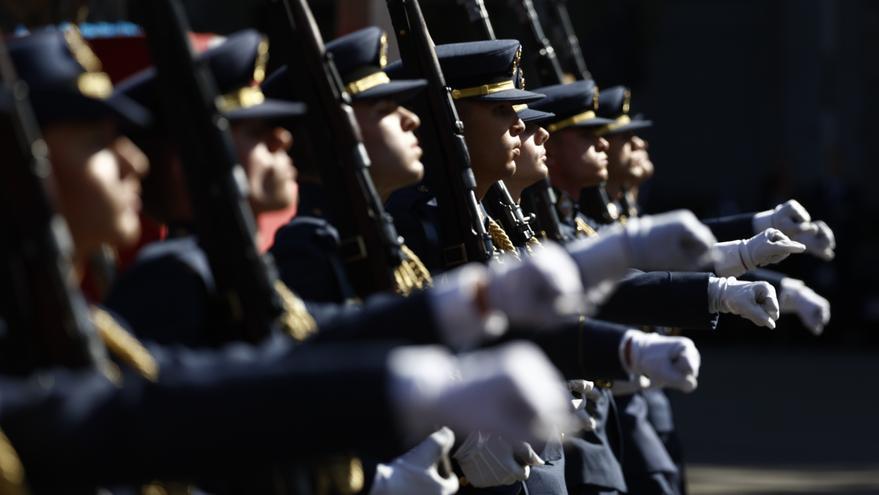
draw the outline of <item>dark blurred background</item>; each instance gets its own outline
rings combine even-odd
[[[871,150],[879,133],[879,2],[863,0],[571,0],[567,3],[587,64],[600,88],[624,83],[633,89],[633,113],[642,112],[656,123],[646,134],[657,173],[641,196],[648,213],[684,207],[706,217],[770,208],[791,197],[803,203],[815,218],[825,220],[837,234],[837,258],[828,264],[807,256],[794,256],[777,268],[804,281],[832,302],[832,321],[820,338],[810,335],[792,315],[783,318],[773,333],[727,318],[716,333],[693,335],[705,356],[701,388],[691,396],[674,396],[677,417],[692,466],[690,483],[694,493],[879,493],[879,404],[873,379],[879,376],[876,348],[879,341],[879,230],[875,227],[879,216],[879,168]],[[263,0],[186,0],[194,30],[227,33],[241,28],[267,26]],[[326,39],[372,24],[389,25],[383,0],[310,0]],[[128,10],[123,0],[6,2],[0,20],[8,31],[10,5],[19,9],[53,3],[60,19],[73,12],[87,22],[127,20]],[[436,43],[471,40],[458,0],[421,0]],[[499,37],[519,37],[507,0],[486,0]]]

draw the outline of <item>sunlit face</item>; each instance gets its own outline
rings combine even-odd
[[[127,138],[119,134],[114,120],[90,122],[53,123],[44,127],[43,136],[48,146],[55,179],[53,186],[57,192],[58,208],[66,219],[74,241],[77,255],[88,256],[105,244],[117,247],[129,246],[138,240],[140,235],[141,179],[149,171],[148,161],[139,148]]]
[[[547,164],[554,181],[556,177],[562,179],[572,187],[581,188],[594,186],[607,180],[607,159],[608,141],[595,135],[592,128],[585,128],[571,127],[552,134],[546,145],[547,153]]]
[[[631,132],[609,136],[608,169],[610,179],[627,187],[634,186],[642,182],[652,175],[653,167],[647,152],[648,143],[644,140]]]
[[[260,119],[249,119],[232,123],[232,135],[239,159],[247,176],[249,189],[248,198],[254,214],[258,214],[271,211],[282,210],[294,204],[297,199],[295,186],[296,172],[292,160],[287,152],[292,145],[292,134],[287,130]]]
[[[490,102],[459,100],[457,105],[464,128],[464,137],[470,154],[471,164],[477,183],[488,184],[511,177],[516,169],[515,159],[521,154],[521,144],[520,135],[525,131],[525,126],[509,102]]]
[[[382,196],[389,194],[395,190],[416,183],[423,178],[424,168],[421,162],[422,150],[414,132],[420,125],[420,120],[417,115],[392,100],[383,99],[374,101],[358,101],[353,106],[363,140],[371,161],[370,173],[377,189]]]
[[[521,184],[526,187],[548,176],[548,170],[546,164],[546,153],[545,144],[549,138],[549,133],[543,128],[536,125],[529,124],[522,135],[520,136],[521,142],[520,155],[515,159],[516,169],[513,179],[517,184]]]

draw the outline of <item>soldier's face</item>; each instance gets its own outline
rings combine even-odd
[[[384,197],[395,190],[419,182],[423,176],[424,168],[421,162],[422,150],[414,132],[420,125],[420,120],[417,115],[392,100],[358,101],[353,105],[364,143],[372,163],[370,173],[378,191]]]
[[[76,248],[77,256],[85,256],[95,251],[103,244],[119,247],[131,245],[138,240],[140,232],[141,178],[148,172],[149,166],[145,155],[128,138],[118,135],[115,122],[109,120],[95,122],[57,123],[46,125],[42,132],[49,149],[55,180],[53,186],[57,194],[58,206],[68,223]]]
[[[607,140],[594,135],[589,128],[569,128],[553,134],[547,143],[547,162],[552,174],[557,174],[564,177],[571,185],[580,188],[594,186],[607,179],[607,170],[608,160],[607,156],[608,144]]]
[[[515,159],[521,154],[521,144],[520,135],[525,131],[525,125],[519,118],[511,103],[507,102],[494,103],[489,102],[458,100],[458,107],[464,126],[464,134],[477,184],[488,184],[511,177],[516,171]]]
[[[284,209],[292,205],[296,199],[295,186],[296,173],[292,160],[287,152],[292,145],[292,134],[286,129],[273,125],[269,122],[257,119],[251,119],[233,123],[232,134],[238,156],[248,178],[248,199],[255,214]]]
[[[648,150],[648,142],[637,136],[633,136],[631,141],[632,145],[632,149],[629,167],[630,167],[630,173],[636,185],[642,183],[654,175],[654,167],[650,158]]]
[[[633,185],[644,180],[644,175],[648,173],[652,174],[652,165],[646,152],[647,143],[633,133],[629,132],[608,137],[609,146],[608,155],[608,174],[611,179],[629,185]]]
[[[513,179],[518,183],[523,183],[523,185],[530,185],[544,178],[548,175],[548,170],[546,164],[546,153],[545,144],[549,138],[549,134],[544,128],[534,125],[527,125],[525,131],[520,137],[522,142],[520,155],[516,159],[516,171]]]

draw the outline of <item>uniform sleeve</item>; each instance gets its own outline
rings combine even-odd
[[[339,237],[337,231],[323,219],[309,217],[295,219],[277,231],[274,243],[270,250],[282,281],[302,298],[311,301],[340,303],[356,296],[347,278],[343,263],[338,254]]]
[[[204,332],[210,309],[208,281],[199,272],[182,260],[172,257],[162,257],[151,261],[135,263],[114,285],[105,303],[107,307],[127,321],[138,338],[164,345],[178,344],[190,347],[200,347],[216,345],[215,337]]]
[[[518,329],[510,332],[504,340],[522,338],[532,341],[542,349],[550,360],[566,378],[603,379],[607,380],[618,379],[627,379],[628,375],[619,359],[619,350],[627,327],[590,318],[582,321],[574,320],[551,331],[545,330],[538,333],[528,333]]]
[[[718,314],[708,312],[708,280],[711,273],[663,272],[644,273],[638,272],[622,280],[618,285],[616,290],[600,309],[597,318],[635,326],[647,325],[675,327],[690,329],[704,329],[713,330],[717,326]]]
[[[115,385],[98,373],[61,371],[44,374],[39,380],[1,378],[0,423],[21,457],[34,490],[46,493],[71,493],[71,487],[143,482],[154,479],[222,478],[226,473],[258,468],[268,462],[353,449],[385,455],[400,448],[388,399],[388,372],[385,364],[389,347],[377,345],[294,346],[286,339],[275,339],[260,347],[234,346],[210,353],[151,348],[160,363],[160,377],[156,384],[127,373],[121,385]]]
[[[788,276],[783,273],[767,269],[759,268],[744,274],[737,279],[748,281],[764,281],[770,283],[776,290],[780,296],[781,291],[781,283],[784,278],[788,278]]]
[[[315,319],[320,330],[311,340],[317,342],[326,342],[360,340],[391,340],[411,344],[430,344],[441,343],[441,334],[434,317],[427,291],[423,291],[404,298],[393,294],[378,294],[371,297],[361,304],[340,305],[307,302],[308,309]]]
[[[755,235],[753,224],[754,213],[741,214],[723,217],[713,219],[701,220],[705,225],[709,227],[718,241],[722,242],[750,238]]]

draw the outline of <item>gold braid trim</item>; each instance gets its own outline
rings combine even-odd
[[[11,443],[4,433],[0,430],[0,494],[5,495],[26,495],[28,492],[25,485],[25,478],[24,469],[19,457]]]
[[[297,296],[281,281],[277,280],[275,285],[275,289],[281,300],[285,310],[284,314],[282,317],[282,323],[288,333],[294,340],[303,341],[316,332],[318,328],[316,322],[308,312],[303,301]]]
[[[357,457],[344,456],[333,456],[322,463],[315,474],[315,488],[314,493],[321,494],[353,495],[363,490],[365,479],[364,471],[361,460]]]
[[[429,271],[423,263],[413,251],[404,244],[401,247],[403,259],[400,265],[394,270],[395,288],[397,293],[406,297],[415,291],[423,289],[432,285],[432,278]]]
[[[542,247],[542,243],[538,239],[536,236],[531,236],[533,237],[529,238],[525,246],[525,248],[528,252],[530,254],[536,250]]]
[[[592,237],[593,236],[598,235],[597,231],[589,225],[585,221],[578,217],[575,217],[576,230],[581,233],[588,237]]]
[[[91,313],[91,319],[97,330],[100,337],[110,353],[122,362],[130,366],[145,378],[151,381],[156,381],[159,374],[158,364],[146,348],[134,337],[120,325],[116,321],[110,314],[99,308],[93,307]]]
[[[502,252],[511,254],[515,259],[519,260],[520,258],[518,252],[508,235],[498,223],[493,219],[488,218],[488,229],[492,242],[496,248]]]

